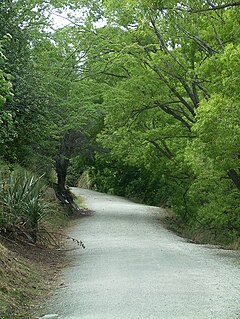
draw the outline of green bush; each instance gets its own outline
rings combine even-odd
[[[12,234],[16,237],[20,235],[27,237],[27,239],[35,242],[37,238],[38,226],[39,221],[49,209],[49,204],[43,199],[43,193],[46,188],[42,181],[42,177],[37,177],[23,168],[18,167],[11,171],[8,169],[3,169],[0,173],[0,232],[3,232]]]

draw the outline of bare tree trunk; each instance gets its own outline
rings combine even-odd
[[[228,175],[238,189],[240,189],[240,175],[235,171],[237,170],[232,169],[228,171]]]
[[[58,186],[60,190],[64,190],[66,185],[66,183],[67,171],[69,163],[69,159],[67,158],[62,158],[64,157],[60,155],[56,160],[56,164],[57,182]]]

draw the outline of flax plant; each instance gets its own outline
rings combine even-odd
[[[8,169],[3,169],[0,173],[0,232],[3,232],[14,235],[14,237],[23,236],[29,240],[36,242],[37,238],[39,220],[46,214],[49,208],[49,204],[43,199],[43,194],[46,187],[42,181],[42,177],[37,177],[23,168],[18,167],[11,171]]]

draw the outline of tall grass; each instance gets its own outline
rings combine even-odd
[[[49,204],[44,200],[43,195],[46,188],[41,177],[37,177],[21,167],[18,167],[11,171],[5,168],[0,171],[0,233],[11,234],[16,237],[19,236],[23,236],[29,240],[36,242],[37,239],[38,227],[40,219],[46,214],[49,208]]]

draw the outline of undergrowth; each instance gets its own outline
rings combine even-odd
[[[44,199],[44,192],[47,186],[42,182],[42,177],[38,177],[20,167],[16,167],[13,171],[5,168],[0,171],[0,233],[6,236],[10,236],[17,239],[18,237],[33,243],[37,241],[37,236],[39,229],[39,221],[47,216],[46,215],[52,210],[51,204]]]
[[[81,248],[85,248],[84,243],[80,240],[71,237],[65,234],[64,229],[68,224],[69,220],[69,216],[65,206],[62,206],[57,198],[55,191],[45,184],[43,177],[39,177],[21,167],[17,167],[10,171],[7,167],[0,169],[0,318],[3,319],[25,319],[32,318],[30,314],[32,306],[40,301],[42,297],[48,293],[51,287],[46,284],[49,278],[54,278],[57,271],[63,267],[57,263],[64,255],[64,249],[55,249],[58,248],[63,248],[63,242],[67,239],[72,241]]]

